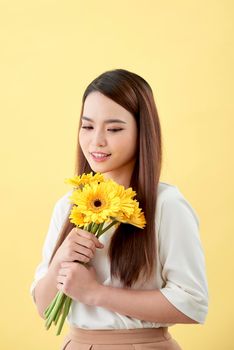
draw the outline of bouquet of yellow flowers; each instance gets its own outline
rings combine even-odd
[[[117,226],[121,223],[127,223],[143,229],[146,223],[144,214],[140,208],[137,200],[132,198],[137,194],[130,188],[126,189],[121,185],[110,179],[105,179],[101,173],[96,173],[94,176],[92,172],[89,174],[84,174],[67,179],[65,179],[65,183],[72,185],[74,189],[72,194],[69,198],[73,206],[69,217],[70,221],[78,227],[94,234],[98,238],[113,225]],[[44,312],[46,320],[45,326],[48,331],[53,321],[56,325],[61,316],[61,319],[56,335],[60,334],[65,320],[69,312],[72,301],[72,299],[59,290],[51,303]],[[110,223],[104,229],[103,227],[105,223]]]

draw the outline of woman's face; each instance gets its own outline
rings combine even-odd
[[[115,102],[99,92],[96,91],[89,94],[85,100],[81,128],[79,134],[79,142],[82,150],[90,166],[93,171],[103,173],[107,178],[111,178],[120,184],[129,187],[130,180],[135,162],[137,143],[137,126],[133,115],[124,108]]]

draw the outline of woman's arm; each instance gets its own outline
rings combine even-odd
[[[35,287],[34,296],[37,309],[40,316],[45,319],[44,312],[48,306],[54,298],[58,291],[57,286],[57,276],[59,267],[55,266],[52,260],[52,262],[45,276],[38,281]]]
[[[188,317],[173,306],[159,290],[137,290],[118,288],[110,286],[100,285],[98,292],[93,297],[91,301],[92,305],[103,307],[115,312],[128,316],[142,320],[159,323],[198,323],[198,322]]]

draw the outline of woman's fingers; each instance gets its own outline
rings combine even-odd
[[[77,228],[73,228],[60,248],[60,256],[64,255],[63,261],[76,261],[86,263],[90,261],[94,256],[96,248],[103,248],[104,246],[97,238],[94,234],[84,230]]]
[[[89,239],[93,241],[96,247],[100,248],[104,246],[103,245],[93,233],[77,228],[75,228],[75,231],[78,235],[87,239]]]
[[[83,237],[77,236],[75,240],[75,243],[79,245],[79,249],[75,249],[79,251],[84,248],[91,251],[94,255],[95,251],[96,247],[95,248],[95,243],[90,239],[88,239]]]
[[[73,261],[83,262],[86,263],[90,261],[90,258],[85,255],[79,254],[81,253],[74,252],[74,254],[72,260]]]
[[[93,258],[94,257],[94,253],[93,249],[89,248],[87,248],[84,246],[79,244],[75,246],[74,250],[78,253],[85,255],[90,258]]]

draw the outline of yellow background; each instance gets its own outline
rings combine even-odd
[[[83,90],[96,76],[109,69],[124,68],[142,75],[152,86],[162,126],[163,136],[164,162],[161,181],[172,183],[179,187],[198,213],[201,223],[201,237],[206,257],[210,299],[209,311],[205,325],[176,325],[169,329],[183,349],[228,350],[233,348],[233,228],[233,146],[233,116],[234,30],[233,1],[224,0],[170,1],[81,1],[23,0],[19,1],[1,0],[0,5],[0,53],[1,99],[0,107],[1,123],[1,249],[1,333],[0,348],[5,349],[59,349],[66,332],[66,327],[60,337],[55,337],[55,329],[45,330],[43,321],[36,312],[29,291],[35,269],[41,258],[41,250],[55,201],[71,188],[64,183],[64,178],[73,176],[77,130]]]

